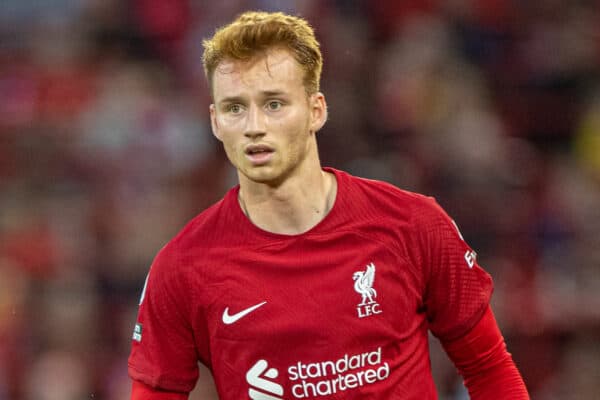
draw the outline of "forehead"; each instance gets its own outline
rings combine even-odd
[[[271,90],[288,91],[299,89],[304,90],[304,71],[288,50],[275,49],[256,56],[248,60],[235,60],[227,59],[221,62],[214,71],[213,80],[213,88],[215,97],[233,95],[250,90],[273,91]]]

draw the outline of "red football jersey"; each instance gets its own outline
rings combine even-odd
[[[437,399],[431,373],[428,346],[428,330],[443,340],[458,338],[476,324],[486,309],[492,290],[491,277],[476,264],[475,253],[463,240],[453,222],[433,199],[401,190],[383,182],[358,178],[334,169],[326,169],[335,174],[338,184],[336,201],[330,213],[314,228],[300,235],[271,234],[253,225],[243,213],[237,201],[239,187],[230,190],[222,200],[196,217],[168,244],[160,251],[151,268],[142,297],[129,360],[129,371],[132,378],[165,390],[187,392],[192,391],[198,376],[197,362],[202,362],[212,370],[220,399],[228,400],[317,399]]]

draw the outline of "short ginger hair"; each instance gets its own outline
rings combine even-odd
[[[288,50],[304,71],[303,83],[308,94],[319,92],[321,71],[323,62],[319,44],[315,36],[313,29],[305,19],[278,12],[271,13],[267,12],[249,11],[238,16],[233,22],[218,29],[212,37],[203,41],[204,50],[203,59],[203,65],[208,84],[212,93],[214,71],[223,60],[248,60],[267,51],[272,48],[282,48]]]

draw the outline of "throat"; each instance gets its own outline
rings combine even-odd
[[[294,235],[305,233],[320,223],[329,213],[333,207],[337,193],[337,182],[332,174],[323,172],[326,174],[321,190],[308,192],[300,191],[284,196],[277,193],[264,194],[260,196],[247,195],[241,188],[238,194],[238,200],[241,210],[254,225],[261,229],[275,234]]]

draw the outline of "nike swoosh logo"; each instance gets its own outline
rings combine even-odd
[[[229,307],[226,308],[223,313],[222,319],[225,324],[232,324],[255,310],[260,307],[267,303],[267,301],[264,301],[264,302],[257,304],[232,315],[229,315]]]

